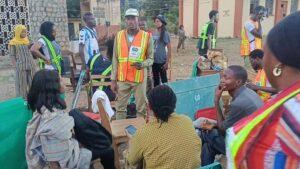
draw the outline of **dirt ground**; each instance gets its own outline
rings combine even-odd
[[[192,64],[194,60],[198,57],[197,54],[196,46],[198,39],[186,39],[186,46],[185,50],[180,50],[177,54],[176,50],[178,39],[176,38],[172,38],[172,54],[171,75],[172,73],[171,82],[180,79],[185,79],[191,76]],[[0,96],[0,101],[15,97],[15,91],[14,86],[15,78],[14,69],[11,64],[11,62],[8,56],[3,56],[5,57],[0,57],[0,85],[1,89]],[[243,62],[241,57],[239,55],[239,39],[219,39],[217,43],[217,49],[223,49],[225,55],[228,59],[228,65],[239,64],[237,65],[242,65]],[[79,99],[77,106],[82,108],[87,106],[87,95],[85,91],[86,90],[82,90],[80,94]],[[74,92],[72,92],[71,88],[66,88],[66,99],[69,110],[74,96]],[[64,79],[64,83],[69,83],[69,79]]]
[[[177,44],[177,39],[173,39],[172,42],[172,57],[173,55],[172,64],[172,79],[173,81],[177,79],[184,79],[190,76],[191,76],[192,67],[192,63],[198,58],[198,53],[196,49],[196,46],[198,39],[188,39],[186,42],[186,49],[184,50],[180,50],[177,54],[176,50]],[[217,49],[223,49],[224,53],[224,54],[228,59],[229,65],[238,64],[242,64],[243,62],[242,58],[239,55],[239,46],[240,40],[238,39],[219,39],[217,42]]]
[[[186,46],[185,50],[180,50],[177,54],[176,50],[178,39],[176,38],[172,38],[172,63],[171,67],[172,75],[171,80],[174,81],[178,79],[185,79],[191,76],[192,65],[193,61],[197,58],[197,53],[196,46],[198,39],[186,39]],[[0,101],[6,100],[15,96],[14,82],[15,80],[14,69],[11,64],[10,60],[8,56],[0,57],[0,84],[1,88],[0,97]],[[242,65],[242,59],[239,55],[239,39],[219,39],[217,43],[217,49],[223,49],[225,55],[228,59],[229,65],[237,64]],[[78,107],[87,107],[86,91],[82,91],[79,98]],[[68,106],[70,106],[74,95],[69,88],[66,93],[66,98]],[[65,79],[66,83],[68,83],[68,79]]]

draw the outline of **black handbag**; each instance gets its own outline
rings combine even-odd
[[[74,130],[75,134],[75,138],[86,148],[92,151],[92,159],[96,159],[106,155],[107,153],[111,153],[112,149],[111,144],[112,146],[112,135],[99,123],[86,116],[77,109],[74,109],[70,111],[69,115],[73,117],[74,119],[75,125]]]

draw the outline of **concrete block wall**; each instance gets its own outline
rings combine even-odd
[[[31,40],[36,41],[40,36],[39,32],[40,26],[43,22],[48,21],[52,21],[55,25],[57,34],[56,39],[63,49],[68,48],[69,48],[68,26],[67,9],[66,0],[28,0],[29,17],[29,21],[30,29],[31,37],[30,35]]]

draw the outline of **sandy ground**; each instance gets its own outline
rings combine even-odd
[[[193,61],[197,58],[197,51],[196,49],[197,39],[186,39],[186,46],[185,50],[180,50],[177,54],[176,49],[178,40],[176,38],[172,38],[172,67],[171,72],[172,70],[172,75],[171,80],[174,81],[178,79],[183,79],[188,78],[191,74],[192,65]],[[15,96],[14,82],[15,80],[14,69],[11,64],[10,60],[8,56],[0,57],[0,84],[1,88],[0,97],[0,101],[6,100]],[[217,49],[223,49],[225,55],[228,59],[229,65],[236,64],[243,64],[242,59],[239,55],[239,39],[219,39],[217,43]],[[79,98],[78,107],[86,107],[87,103],[86,91],[82,91]],[[68,89],[66,95],[68,106],[70,106],[73,98],[73,93]],[[66,83],[68,83],[68,79],[65,79]]]

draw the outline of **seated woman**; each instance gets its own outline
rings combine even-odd
[[[127,160],[130,165],[137,165],[142,159],[146,169],[158,169],[162,168],[183,169],[193,169],[200,166],[201,142],[198,137],[193,126],[192,120],[185,116],[176,114],[174,111],[176,103],[176,96],[172,89],[166,85],[159,85],[150,91],[148,95],[149,107],[154,112],[155,119],[139,129],[137,131],[130,142],[129,149],[127,156]]]
[[[58,72],[54,70],[42,69],[34,75],[31,87],[28,96],[28,103],[29,107],[34,113],[27,127],[26,136],[26,156],[28,167],[29,169],[34,168],[43,168],[48,166],[50,162],[58,163],[61,168],[84,169],[89,169],[92,154],[90,151],[84,148],[80,148],[78,141],[72,137],[72,130],[74,126],[74,119],[69,114],[64,112],[66,108],[66,104],[63,98],[63,94],[64,90],[61,84]]]

